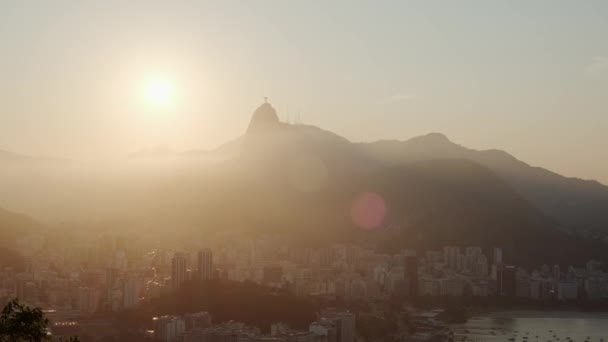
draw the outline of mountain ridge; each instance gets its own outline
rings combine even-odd
[[[532,166],[522,161],[505,151],[496,149],[488,150],[474,150],[453,143],[446,138],[441,140],[441,146],[429,149],[424,147],[438,143],[437,134],[418,137],[404,141],[394,140],[360,144],[361,148],[369,155],[387,162],[397,162],[443,158],[466,158],[492,169],[510,184],[521,194],[541,210],[575,230],[583,231],[585,234],[608,233],[608,187],[595,180],[586,180],[574,177],[566,177],[541,167]],[[423,143],[429,139],[431,143]]]
[[[515,190],[534,205],[569,229],[589,236],[602,236],[608,233],[608,197],[608,187],[596,181],[563,176],[541,167],[532,166],[518,159],[504,150],[497,149],[479,150],[468,148],[453,142],[445,134],[434,132],[404,140],[388,139],[369,142],[352,142],[334,133],[315,126],[307,125],[292,125],[276,121],[276,117],[267,113],[261,113],[270,118],[271,134],[292,138],[280,132],[297,129],[301,131],[300,144],[307,144],[303,136],[308,134],[311,141],[316,140],[315,136],[325,137],[327,146],[341,146],[345,153],[353,154],[353,149],[361,150],[363,154],[356,157],[380,162],[392,164],[422,160],[464,158],[478,163],[491,169],[510,184]],[[255,132],[249,132],[225,143],[214,149],[177,151],[165,146],[141,150],[130,155],[131,159],[165,159],[202,160],[216,162],[239,157],[243,150],[251,149],[251,136],[260,135]],[[12,166],[65,165],[67,159],[51,158],[37,158],[0,150],[0,162]],[[279,152],[282,142],[268,148],[269,154],[278,153],[289,153],[289,151]]]
[[[313,126],[280,123],[247,133],[239,158],[216,166],[213,177],[197,177],[181,183],[179,193],[168,194],[162,197],[179,208],[179,215],[187,220],[185,224],[212,227],[241,227],[251,233],[281,233],[290,235],[296,244],[322,245],[333,242],[352,242],[374,245],[382,251],[391,252],[407,247],[423,250],[450,245],[479,245],[485,248],[502,246],[512,262],[529,266],[540,263],[581,263],[592,258],[606,259],[603,245],[598,241],[571,234],[558,222],[536,208],[493,170],[467,158],[428,158],[427,154],[420,153],[417,160],[382,160],[365,149],[332,132]],[[383,203],[366,203],[362,208],[384,208],[376,227],[361,226],[354,205],[367,192]],[[436,147],[443,152],[442,136],[433,136],[439,143]],[[398,235],[390,233],[388,227],[400,227]],[[459,150],[453,146],[447,145],[448,150]]]
[[[559,262],[561,251],[544,246],[545,239],[557,245],[572,244],[572,254],[588,257],[602,255],[596,244],[607,237],[608,229],[608,189],[595,182],[568,178],[538,167],[533,167],[502,150],[474,150],[454,143],[442,133],[431,133],[406,140],[384,140],[367,143],[354,143],[335,133],[315,126],[280,122],[273,108],[266,103],[256,110],[246,133],[212,150],[175,151],[167,147],[154,148],[141,155],[152,158],[174,156],[189,158],[223,156],[203,168],[199,163],[187,163],[187,167],[165,178],[154,175],[150,180],[167,179],[158,189],[146,186],[139,189],[143,193],[127,193],[126,187],[114,187],[127,198],[140,198],[128,212],[154,216],[158,221],[172,224],[223,227],[250,227],[258,231],[281,231],[287,227],[301,240],[363,241],[375,235],[357,228],[349,214],[353,201],[362,193],[373,191],[386,200],[388,213],[386,225],[413,225],[412,232],[416,237],[428,235],[425,241],[415,242],[420,248],[434,240],[437,244],[483,242],[487,247],[501,237],[515,255],[516,245],[524,246],[530,256],[538,250],[537,258]],[[88,206],[99,204],[109,212],[125,213],[112,207],[117,201],[97,202],[89,200]],[[406,235],[393,240],[403,244],[411,242]],[[113,185],[104,183],[104,189],[110,189]],[[526,233],[533,243],[526,242]],[[312,226],[316,234],[309,234]],[[143,191],[159,195],[150,196]]]
[[[17,164],[26,164],[24,163],[33,164],[44,164],[42,163],[51,164],[62,164],[69,163],[71,160],[67,158],[54,157],[42,156],[32,156],[9,151],[0,149],[0,162],[10,163]]]
[[[8,247],[13,248],[15,247],[15,243],[18,239],[35,230],[42,228],[42,224],[25,214],[13,212],[0,207],[0,247]]]

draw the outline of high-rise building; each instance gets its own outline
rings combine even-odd
[[[186,256],[181,253],[176,253],[172,259],[171,279],[172,289],[178,289],[186,280]]]
[[[185,322],[184,320],[178,317],[170,316],[164,316],[160,317],[155,317],[154,320],[155,327],[154,328],[154,335],[157,340],[164,342],[173,342],[177,341],[180,336],[186,331]]]
[[[117,250],[115,253],[114,262],[114,268],[118,269],[119,270],[126,270],[128,266],[128,262],[125,251],[121,250]]]
[[[499,277],[498,286],[499,294],[512,297],[515,296],[516,290],[516,267],[511,265],[506,265],[501,267],[499,271]]]
[[[486,277],[488,274],[488,267],[487,258],[482,254],[477,258],[477,262],[475,266],[474,273],[476,276],[481,277]]]
[[[112,290],[112,291],[110,299],[110,303],[112,311],[116,312],[121,310],[123,306],[123,294],[121,290],[121,289],[116,288]]]
[[[542,277],[547,278],[552,274],[552,271],[550,266],[546,264],[543,264],[540,269],[540,273]]]
[[[484,255],[483,254],[482,251],[480,247],[466,247],[465,252],[465,260],[464,269],[469,272],[474,273],[478,264],[480,256]]]
[[[28,301],[32,302],[36,302],[39,298],[39,294],[38,287],[36,283],[32,281],[28,281],[24,283],[23,290],[23,296],[20,298],[23,298]]]
[[[189,331],[195,328],[205,328],[211,326],[211,315],[207,312],[199,312],[197,313],[188,313],[183,316],[185,323],[186,331]]]
[[[558,288],[557,292],[559,301],[560,300],[574,300],[578,298],[578,294],[579,290],[578,285],[576,281],[568,280],[567,281],[563,281],[558,283]]]
[[[128,309],[134,308],[138,306],[139,302],[139,285],[136,279],[130,278],[132,279],[128,279],[124,282],[123,291],[123,308]]]
[[[264,342],[277,342],[286,341],[288,340],[281,337],[276,338],[272,337],[260,336],[260,332],[258,328],[250,327],[241,322],[228,321],[205,328],[195,327],[186,335],[184,335],[184,341],[201,342],[247,342],[251,341]],[[304,342],[310,340],[302,339],[298,339],[299,335],[288,341],[299,341]]]
[[[503,261],[503,253],[501,248],[494,247],[493,250],[493,254],[492,263],[496,265],[498,265],[502,263]]]
[[[107,302],[111,302],[112,298],[112,292],[115,287],[118,270],[111,268],[107,268],[106,271],[106,277],[105,284],[106,288],[105,299]]]
[[[554,281],[559,282],[561,275],[560,266],[557,264],[556,263],[553,267],[553,275]]]
[[[333,322],[335,327],[335,340],[338,342],[356,342],[355,318],[355,314],[348,312],[337,311],[330,309],[328,310],[322,310],[320,317],[321,321],[326,320]]]
[[[78,287],[77,305],[79,310],[84,313],[93,313],[97,311],[100,299],[100,291],[96,288],[82,287]]]
[[[460,251],[459,247],[453,246],[448,246],[444,247],[444,261],[448,268],[455,270],[458,268],[458,262]]]
[[[336,330],[337,330],[336,324],[332,321],[326,318],[323,318],[318,321],[311,323],[309,327],[309,331],[318,336],[322,341],[333,342],[337,342]]]
[[[405,257],[405,275],[408,285],[408,295],[411,297],[418,297],[418,260],[416,256],[411,255]]]
[[[201,280],[209,280],[213,279],[213,257],[211,249],[204,249],[198,252],[198,275]]]

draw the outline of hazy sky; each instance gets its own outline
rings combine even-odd
[[[456,142],[472,148],[502,148],[529,163],[546,167],[567,175],[608,180],[608,1],[369,1],[365,2],[289,1],[44,1],[4,0],[0,4],[0,148],[28,154],[46,154],[79,158],[104,157],[126,154],[144,147],[165,144],[177,149],[213,147],[244,132],[254,109],[268,96],[282,117],[301,113],[302,121],[329,129],[352,140],[403,139],[438,130]],[[173,105],[160,111],[143,102],[141,94],[150,78],[165,78],[174,88]]]

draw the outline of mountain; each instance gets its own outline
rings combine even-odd
[[[160,146],[155,146],[142,149],[132,153],[128,156],[131,158],[157,158],[172,157],[177,155],[178,153],[173,150],[165,145],[158,145]]]
[[[198,159],[209,160],[221,160],[233,158],[238,156],[243,137],[238,137],[214,149],[207,150],[197,149],[182,151],[176,151],[167,146],[163,145],[155,146],[142,149],[134,152],[129,155],[129,158],[138,159],[166,159],[170,158],[177,159],[183,159],[194,160]]]
[[[500,150],[492,150],[480,151],[466,148],[452,142],[442,134],[433,133],[405,141],[389,140],[358,144],[367,156],[383,161],[396,164],[406,162],[424,160],[461,158],[470,160],[489,168],[502,178],[529,202],[566,228],[589,235],[602,234],[608,233],[608,187],[593,181],[565,177],[545,169],[531,166]]]
[[[295,243],[318,246],[334,242],[352,242],[374,246],[388,253],[406,247],[414,247],[422,250],[450,245],[479,245],[487,248],[498,246],[503,248],[510,261],[523,265],[582,263],[592,258],[605,259],[604,243],[572,234],[563,228],[562,224],[534,206],[496,171],[478,162],[457,154],[464,149],[437,134],[412,140],[405,144],[398,142],[384,142],[377,144],[355,144],[333,133],[314,126],[280,123],[271,105],[265,104],[256,111],[244,139],[238,158],[225,161],[201,173],[182,178],[163,194],[162,215],[157,221],[167,225],[181,219],[182,224],[200,226],[215,232],[220,226],[223,231],[237,230],[244,234],[281,233],[290,235]]]
[[[0,150],[0,164],[11,165],[29,164],[32,165],[41,165],[46,164],[50,165],[57,164],[61,164],[69,162],[69,160],[64,158],[44,157],[37,157],[25,155],[20,154],[3,150]]]
[[[14,248],[16,240],[26,235],[31,232],[41,228],[42,226],[33,219],[23,214],[16,213],[0,208],[0,247],[7,247]]]
[[[43,227],[38,222],[25,215],[12,212],[0,208],[0,268],[10,267],[18,272],[24,270],[24,260],[17,249],[16,241],[33,231],[41,229]]]
[[[606,188],[595,182],[566,178],[546,170],[532,167],[499,150],[477,151],[453,143],[445,136],[435,133],[405,141],[381,141],[370,143],[354,143],[334,133],[315,126],[281,122],[273,106],[266,102],[256,110],[245,134],[213,150],[175,151],[165,147],[140,151],[125,168],[105,170],[95,165],[85,165],[68,172],[58,167],[51,176],[45,173],[48,168],[34,168],[29,174],[19,170],[3,176],[9,168],[0,169],[3,202],[21,210],[39,199],[39,207],[52,213],[69,210],[71,217],[133,221],[138,220],[149,229],[179,233],[178,229],[200,227],[203,233],[251,235],[266,233],[279,233],[289,235],[295,244],[320,246],[335,242],[349,242],[371,246],[387,253],[411,246],[422,250],[450,245],[479,245],[486,248],[503,247],[508,260],[523,265],[537,265],[541,263],[579,264],[592,258],[606,260],[605,243],[600,239],[606,210]],[[179,167],[155,167],[159,165],[171,165],[175,158]],[[1,226],[10,228],[15,236],[14,224]],[[152,163],[138,161],[142,159],[155,159]]]

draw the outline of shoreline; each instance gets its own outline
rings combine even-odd
[[[604,319],[608,320],[608,310],[604,311],[597,311],[567,310],[550,310],[536,309],[532,310],[528,309],[498,309],[494,310],[485,310],[473,313],[469,320],[473,320],[476,318],[527,318],[550,319]]]

